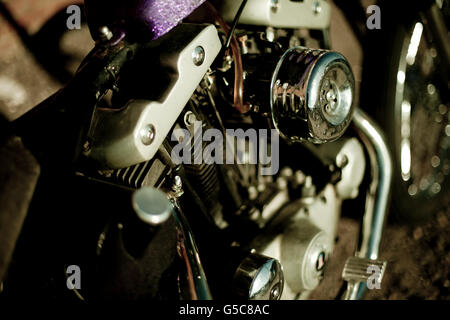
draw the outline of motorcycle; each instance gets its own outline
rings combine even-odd
[[[344,284],[336,298],[361,300],[366,289],[381,283],[387,264],[378,257],[388,208],[395,165],[382,129],[355,102],[355,79],[349,63],[342,54],[330,50],[329,28],[331,8],[329,2],[314,0],[231,1],[177,0],[92,1],[85,0],[89,29],[97,45],[84,60],[71,81],[61,90],[11,124],[10,133],[18,135],[40,163],[40,176],[25,225],[16,225],[10,235],[13,244],[20,235],[9,271],[1,267],[5,296],[60,297],[85,300],[200,300],[237,298],[247,300],[307,299],[327,274],[327,266],[333,255],[341,213],[345,209],[355,210],[361,217],[361,229],[353,256],[348,257],[341,274]],[[10,246],[7,257],[10,262],[13,255]]]

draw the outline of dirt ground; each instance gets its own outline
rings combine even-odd
[[[387,271],[380,290],[370,290],[365,298],[372,299],[450,299],[449,287],[450,243],[450,223],[449,196],[446,203],[442,204],[443,210],[429,213],[434,216],[427,224],[420,227],[390,225],[386,227],[380,255],[381,259],[388,261]],[[5,117],[11,120],[16,118],[61,87],[61,82],[47,73],[42,66],[30,52],[15,30],[0,13],[0,109]],[[336,250],[328,268],[329,275],[313,295],[313,299],[334,298],[342,282],[340,274],[346,258],[352,254],[358,227],[354,220],[346,218],[341,220],[339,227],[340,238]],[[29,0],[6,1],[6,5],[20,24],[30,34],[37,32],[51,14],[65,7],[74,1],[59,0],[33,1]],[[354,36],[349,31],[349,27],[344,21],[340,12],[334,9],[331,34],[333,47],[348,57],[355,72],[357,81],[360,77],[362,54]],[[73,55],[67,64],[77,61],[89,51],[93,44],[89,37],[88,31],[85,29],[71,32],[63,39],[63,49]],[[67,65],[69,70],[75,67]]]
[[[388,265],[384,281],[381,290],[370,290],[366,298],[373,299],[389,299],[393,300],[402,299],[450,299],[450,279],[449,275],[450,255],[450,216],[448,210],[439,212],[435,218],[425,225],[420,227],[409,227],[389,226],[385,231],[384,241],[381,251],[381,258],[388,261]]]
[[[387,261],[386,272],[380,289],[368,290],[364,299],[375,300],[397,300],[412,299],[427,300],[431,299],[450,300],[450,277],[449,273],[450,257],[450,211],[443,209],[425,224],[419,227],[392,225],[387,225],[385,229],[379,259]],[[338,295],[339,289],[343,282],[340,276],[347,257],[352,254],[356,244],[355,237],[358,231],[358,225],[354,219],[342,218],[339,224],[339,239],[332,257],[327,268],[326,277],[312,295],[311,299],[333,299]]]

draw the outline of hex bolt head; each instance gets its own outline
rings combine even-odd
[[[320,0],[316,0],[315,2],[314,0],[313,7],[313,13],[316,15],[320,13],[322,9],[321,5],[319,1]]]
[[[156,131],[155,127],[151,124],[147,124],[141,131],[140,134],[141,140],[143,144],[148,146],[149,145],[153,142],[156,136]]]
[[[103,26],[99,28],[99,35],[101,40],[104,41],[108,41],[112,39],[113,35],[113,34],[110,29],[106,26]]]
[[[197,121],[198,121],[195,115],[192,111],[187,111],[184,117],[185,126],[186,125],[188,127],[194,125],[194,122]]]
[[[194,50],[192,54],[193,61],[196,66],[201,66],[203,63],[205,59],[205,51],[203,47],[199,46],[197,46]]]

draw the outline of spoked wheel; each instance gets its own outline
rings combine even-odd
[[[442,199],[445,195],[450,169],[449,157],[450,145],[449,101],[447,84],[440,75],[439,59],[436,50],[424,34],[422,22],[417,22],[409,33],[405,34],[397,73],[392,117],[393,123],[391,134],[394,156],[396,160],[397,175],[395,188],[393,193],[395,202],[402,215],[411,215],[412,220],[418,220],[430,214],[442,204]]]
[[[450,169],[450,116],[448,77],[431,33],[427,32],[425,22],[418,19],[407,26],[399,24],[389,30],[391,34],[386,36],[383,45],[385,64],[378,64],[378,71],[385,70],[383,75],[378,75],[378,86],[383,91],[370,105],[380,124],[384,127],[391,149],[394,161],[394,184],[392,190],[392,217],[399,222],[418,223],[432,216],[443,205],[448,193],[448,188]]]

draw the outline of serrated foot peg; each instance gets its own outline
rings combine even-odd
[[[354,283],[361,282],[365,282],[369,284],[380,284],[383,278],[387,263],[386,261],[374,260],[353,256],[348,258],[345,264],[342,274],[342,278],[346,281]]]

